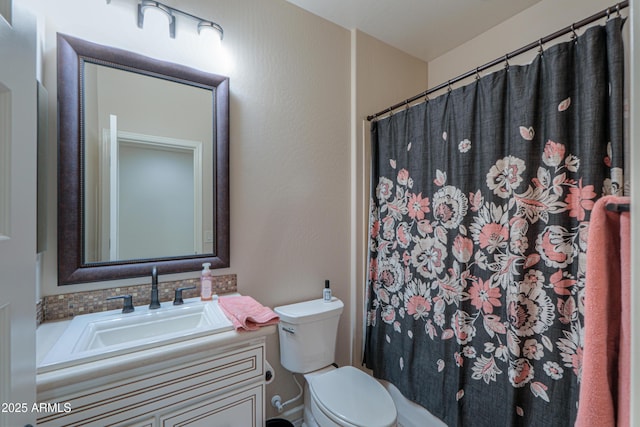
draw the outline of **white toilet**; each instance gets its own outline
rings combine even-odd
[[[338,299],[334,297],[331,302],[325,302],[321,299],[308,301],[274,308],[274,311],[280,316],[279,331],[281,363],[290,372],[303,374],[306,381],[304,404],[304,427],[396,427],[397,412],[392,398],[381,384],[372,377],[351,366],[336,368],[332,365],[334,361],[338,323],[344,304]]]

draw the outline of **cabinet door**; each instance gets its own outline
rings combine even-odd
[[[196,404],[176,409],[160,417],[159,427],[209,427],[213,426],[220,427],[260,427],[264,425],[264,405],[263,400],[264,384],[249,387],[238,391],[202,401]]]

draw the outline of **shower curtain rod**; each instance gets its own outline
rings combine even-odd
[[[451,85],[474,75],[478,76],[480,72],[504,62],[508,65],[508,60],[535,48],[541,48],[546,43],[567,34],[573,33],[576,38],[575,30],[605,17],[609,18],[612,12],[616,12],[619,16],[620,10],[629,6],[629,0],[625,0],[613,6],[582,20],[531,43],[483,65],[458,76],[441,84],[405,100],[377,113],[367,116],[367,121],[371,121],[384,114],[390,113],[401,107],[406,106],[415,101],[437,91],[448,87],[450,89]]]

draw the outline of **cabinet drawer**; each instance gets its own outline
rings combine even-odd
[[[206,427],[217,426],[240,427],[261,427],[264,423],[263,417],[264,385],[259,385],[240,389],[233,393],[205,400],[195,405],[190,405],[160,416],[159,427]]]
[[[107,426],[148,415],[157,414],[171,405],[178,404],[184,405],[199,400],[204,396],[212,396],[230,391],[256,381],[263,381],[264,345],[262,344],[210,356],[205,355],[199,360],[191,360],[187,362],[177,360],[172,367],[160,369],[156,372],[135,376],[133,370],[130,379],[115,382],[65,396],[56,397],[56,402],[68,402],[72,405],[69,413],[42,415],[38,420],[38,426]]]

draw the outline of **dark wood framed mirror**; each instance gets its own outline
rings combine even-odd
[[[201,270],[202,263],[211,263],[212,268],[228,267],[230,262],[229,209],[229,78],[154,59],[123,50],[100,45],[58,33],[57,40],[58,140],[58,284],[62,285],[129,278],[149,275],[154,265],[161,274]]]

